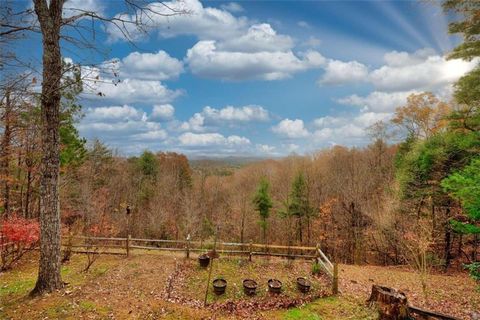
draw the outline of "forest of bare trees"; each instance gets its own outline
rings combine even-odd
[[[314,245],[319,243],[325,251],[340,261],[351,263],[400,264],[408,262],[408,242],[418,243],[419,239],[408,237],[416,227],[417,223],[427,217],[431,234],[430,253],[437,264],[445,264],[454,259],[474,258],[470,245],[476,238],[451,232],[446,224],[460,209],[458,203],[451,202],[449,206],[437,206],[427,197],[410,199],[402,198],[399,184],[398,145],[387,144],[387,124],[378,124],[371,128],[372,143],[364,148],[349,148],[338,146],[306,156],[292,155],[283,159],[258,161],[241,165],[230,164],[226,161],[196,161],[191,164],[184,155],[166,152],[153,153],[148,151],[137,157],[126,158],[118,156],[98,140],[88,143],[78,138],[64,141],[60,187],[62,220],[65,230],[75,225],[75,232],[87,234],[94,228],[101,228],[104,235],[125,236],[129,233],[136,237],[171,239],[185,239],[189,233],[195,239],[211,239],[218,225],[222,240],[244,242],[263,242],[261,219],[253,201],[261,178],[268,180],[272,207],[270,214],[265,222],[266,242],[289,245]],[[28,218],[39,217],[39,150],[34,148],[36,133],[28,134],[28,130],[35,130],[35,117],[21,118],[21,108],[30,108],[26,102],[19,106],[11,101],[13,110],[8,119],[18,119],[8,125],[12,132],[5,157],[9,158],[2,194],[5,216],[15,214]],[[416,116],[427,107],[432,109],[424,135],[439,130],[437,120],[438,101],[428,94],[412,97],[409,105],[398,109],[397,116],[389,126],[401,126],[401,118]],[[291,203],[303,200],[306,207],[295,211]],[[432,99],[427,106],[417,104],[420,98]],[[126,210],[128,205],[131,214],[127,217]],[[76,131],[69,126],[73,137]]]

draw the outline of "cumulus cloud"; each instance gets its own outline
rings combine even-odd
[[[112,106],[106,107],[88,108],[84,117],[84,121],[89,122],[96,122],[94,121],[103,122],[113,122],[129,120],[134,120],[138,121],[146,117],[146,114],[140,110],[128,105],[121,106]]]
[[[185,131],[195,131],[200,132],[205,130],[204,124],[205,122],[205,118],[202,114],[198,113],[195,113],[188,121],[181,123],[179,129]]]
[[[63,9],[63,17],[69,17],[85,12],[93,12],[101,15],[104,14],[105,6],[103,1],[99,0],[66,0]]]
[[[316,119],[315,119],[314,123],[317,128],[312,134],[313,140],[318,144],[326,145],[327,144],[339,144],[352,145],[366,141],[367,137],[367,134],[365,129],[379,121],[388,121],[391,117],[391,113],[363,112],[355,116],[328,116]]]
[[[356,61],[345,62],[337,60],[330,60],[327,64],[325,68],[325,72],[319,81],[319,85],[334,85],[343,84],[347,83],[354,82],[364,81],[368,74],[368,68],[364,65]]]
[[[206,7],[198,0],[164,2],[163,4],[153,3],[149,4],[149,8],[157,12],[166,14],[170,13],[168,7],[177,10],[186,10],[190,14],[170,16],[153,15],[149,21],[147,29],[157,31],[162,37],[171,37],[181,35],[195,35],[200,41],[188,50],[185,60],[193,74],[203,77],[230,80],[245,80],[250,79],[275,80],[288,78],[294,73],[321,66],[326,60],[317,52],[309,52],[301,54],[293,54],[294,41],[290,36],[279,34],[267,23],[256,23],[244,17],[236,17],[230,12],[241,8],[235,3],[227,4],[219,8]],[[160,73],[162,80],[179,74],[182,70],[177,62],[170,59],[169,63],[174,65],[174,69],[164,73]],[[123,38],[123,34],[113,27],[107,27],[111,40],[115,41]],[[134,30],[129,30],[129,34],[133,38],[142,37],[141,33]],[[156,75],[147,70],[143,71],[149,80]],[[137,17],[133,16],[122,16],[122,19],[133,20]],[[155,58],[168,59],[167,55]],[[150,55],[146,57],[152,59]]]
[[[308,130],[305,128],[303,120],[299,119],[292,120],[287,118],[279,122],[276,126],[272,127],[272,131],[282,136],[293,139],[298,138],[302,138],[308,136],[309,134]]]
[[[256,150],[262,153],[270,154],[274,152],[276,148],[273,146],[266,144],[257,144],[256,146]]]
[[[145,53],[133,52],[121,60],[119,62],[118,68],[122,77],[133,78],[147,80],[164,80],[177,78],[183,71],[183,63],[177,59],[172,57],[164,51],[161,50],[156,53]]]
[[[394,53],[394,57],[390,56],[386,58],[389,64],[372,71],[369,76],[369,80],[375,87],[378,91],[406,91],[411,90],[428,91],[435,91],[457,81],[460,77],[474,68],[479,61],[474,61],[470,62],[458,59],[448,60],[445,57],[437,55],[431,55],[421,60],[421,56],[417,54],[410,55],[403,53]]]
[[[224,10],[234,13],[244,12],[244,8],[239,4],[235,2],[229,2],[231,3],[222,4],[220,7]]]
[[[288,51],[293,47],[293,41],[291,37],[284,35],[279,35],[267,22],[262,24],[258,24],[252,25],[244,35],[219,42],[217,46],[219,51],[244,52],[260,52],[265,51],[269,52]]]
[[[416,93],[416,91],[386,92],[373,91],[369,94],[365,96],[360,96],[355,94],[336,100],[341,104],[354,106],[362,108],[363,110],[367,110],[377,112],[383,112],[394,111],[398,107],[404,105],[408,96],[413,93]]]
[[[418,64],[424,62],[428,57],[437,55],[434,49],[430,48],[423,48],[425,49],[420,49],[412,53],[395,51],[388,52],[384,55],[384,59],[387,65],[393,67],[397,67],[408,66]]]
[[[296,152],[300,149],[300,146],[296,144],[290,143],[288,144],[282,144],[282,146],[285,150],[287,153],[291,153]]]
[[[172,101],[183,93],[181,90],[170,90],[159,81],[148,80],[130,79],[128,78],[116,83],[113,79],[88,80],[83,82],[88,82],[88,85],[85,89],[85,96],[96,99],[101,99],[105,101],[127,103],[143,102],[144,103],[167,103]]]
[[[159,140],[165,140],[168,136],[167,132],[165,130],[161,129],[158,129],[150,131],[133,135],[131,139],[136,140],[142,141],[147,140],[147,141],[152,140],[156,141]]]
[[[123,73],[122,68],[118,69],[118,64],[113,61],[105,61],[100,67],[81,66],[81,70],[83,85],[82,97],[98,100],[103,100],[104,103],[113,104],[119,103],[123,104],[142,103],[169,103],[184,93],[182,90],[172,90],[165,86],[161,81],[155,80],[146,80],[139,78],[132,78],[136,75],[134,73],[131,78],[119,78],[117,73]]]
[[[448,60],[443,56],[436,54],[434,50],[426,48],[412,53],[392,51],[385,54],[384,57],[386,64],[369,72],[366,66],[355,61],[346,62],[334,61],[330,61],[326,66],[326,72],[319,82],[323,84],[338,84],[356,81],[371,83],[377,91],[386,92],[411,91],[411,90],[422,91],[439,91],[457,81],[461,76],[470,71],[479,63],[475,60],[470,62],[458,59]]]
[[[150,121],[146,114],[143,110],[127,105],[122,106],[114,106],[91,108],[86,109],[85,116],[78,125],[81,134],[89,138],[100,137],[111,142],[125,143],[127,141],[150,140],[163,140],[167,138],[168,134],[159,123]]]
[[[269,121],[269,112],[261,106],[251,105],[240,107],[227,106],[221,109],[217,109],[207,106],[203,109],[202,114],[207,120],[216,121],[230,121],[239,122],[262,121]]]
[[[152,109],[152,113],[150,114],[150,118],[153,120],[169,120],[173,118],[175,110],[173,106],[170,104],[165,104],[161,105],[154,105]]]
[[[319,53],[310,51],[306,53],[302,58],[297,57],[292,51],[283,52],[279,51],[275,52],[264,51],[258,52],[232,52],[219,50],[215,41],[200,41],[188,50],[186,59],[192,72],[197,75],[208,78],[217,78],[227,80],[243,80],[250,79],[277,80],[290,77],[293,73],[321,66],[324,62],[323,57]]]
[[[261,122],[268,121],[270,117],[269,112],[261,106],[250,105],[240,107],[228,106],[218,109],[208,106],[204,107],[202,111],[194,114],[188,121],[184,122],[180,125],[180,129],[184,131],[196,131],[198,132],[205,131],[206,126],[216,126],[226,124],[232,125],[249,122]]]
[[[219,133],[198,133],[186,132],[179,136],[178,139],[181,145],[186,146],[195,146],[199,147],[204,146],[220,145],[227,146],[246,145],[250,144],[250,140],[244,137],[233,135],[226,137]]]
[[[179,1],[156,2],[150,3],[147,7],[154,12],[161,13],[149,15],[149,19],[143,15],[147,30],[158,33],[161,37],[171,37],[181,35],[194,35],[201,39],[229,39],[239,36],[248,28],[249,22],[247,18],[243,17],[236,17],[229,12],[230,10],[223,8],[204,7],[200,1],[196,0],[183,0]],[[108,24],[107,29],[110,41],[126,40],[124,34],[114,26]],[[134,39],[141,39],[144,35],[142,30],[131,27],[128,24],[130,37]],[[139,12],[137,14],[129,15],[123,15],[122,19],[133,21],[143,13]],[[171,8],[178,12],[188,12],[188,14],[181,14],[172,16],[172,11],[168,8]]]
[[[426,91],[431,91],[442,99],[447,100],[451,98],[452,86],[459,78],[471,70],[478,64],[478,59],[470,62],[457,59],[447,60],[446,57],[436,54],[434,50],[430,49],[424,49],[411,53],[393,51],[385,54],[384,57],[386,64],[368,73],[364,78],[360,77],[359,81],[363,81],[372,84],[376,90],[364,96],[360,96],[355,94],[336,100],[342,104],[359,107],[365,110],[377,112],[392,112],[396,108],[405,104],[407,97],[411,94]]]

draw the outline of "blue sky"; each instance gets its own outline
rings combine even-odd
[[[447,100],[451,95],[451,86],[459,77],[473,68],[475,63],[456,60],[447,61],[444,56],[460,39],[447,34],[447,20],[438,3],[407,1],[244,1],[232,2],[187,0],[168,2],[169,6],[188,10],[189,14],[167,18],[158,17],[150,23],[148,35],[131,30],[137,46],[130,45],[114,27],[97,25],[96,41],[102,53],[66,46],[62,55],[81,65],[89,87],[82,97],[84,117],[78,125],[81,134],[89,139],[98,138],[125,155],[138,154],[144,150],[184,152],[189,156],[280,156],[295,152],[303,154],[334,145],[361,146],[369,142],[364,129],[378,120],[388,121],[396,107],[402,105],[409,94],[428,90]],[[96,11],[108,16],[120,13],[121,1],[71,0],[64,6]],[[113,67],[118,72],[120,83],[115,86],[111,84]],[[98,97],[95,92],[101,92],[106,96]]]

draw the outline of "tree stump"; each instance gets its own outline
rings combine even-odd
[[[376,285],[373,285],[371,295],[367,302],[370,307],[376,306],[379,312],[379,320],[405,320],[410,319],[407,298],[404,293],[400,292],[395,289]]]

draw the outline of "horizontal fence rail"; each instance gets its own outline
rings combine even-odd
[[[65,249],[68,248],[75,253],[124,255],[129,256],[131,250],[139,250],[177,252],[185,252],[186,257],[189,258],[191,252],[206,253],[214,248],[214,243],[207,241],[192,241],[189,236],[184,240],[156,239],[133,238],[129,236],[125,238],[119,238],[79,236],[67,238],[67,242],[62,245]],[[268,256],[295,259],[308,259],[316,261],[322,268],[327,276],[332,280],[332,292],[334,295],[338,294],[338,265],[330,261],[318,244],[316,247],[306,246],[289,246],[273,244],[257,244],[252,242],[246,243],[222,242],[217,242],[215,252],[228,255],[245,255],[251,261],[254,256]]]
[[[186,252],[187,257],[193,252],[208,252],[213,246],[213,242],[205,241],[194,241],[189,239],[183,240],[155,239],[135,238],[127,237],[125,238],[115,237],[79,236],[68,238],[67,243],[61,244],[64,248],[68,247],[82,250],[82,253],[88,253],[88,251],[97,252],[101,248],[105,248],[122,249],[123,253],[127,255],[134,249],[141,250]],[[290,258],[311,259],[319,259],[319,254],[318,247],[304,246],[290,246],[271,244],[244,243],[226,242],[218,242],[216,252],[224,254],[239,255],[247,255],[251,261],[253,256],[270,256]],[[326,258],[324,254],[320,249],[321,254]],[[331,264],[328,258],[327,261]]]

